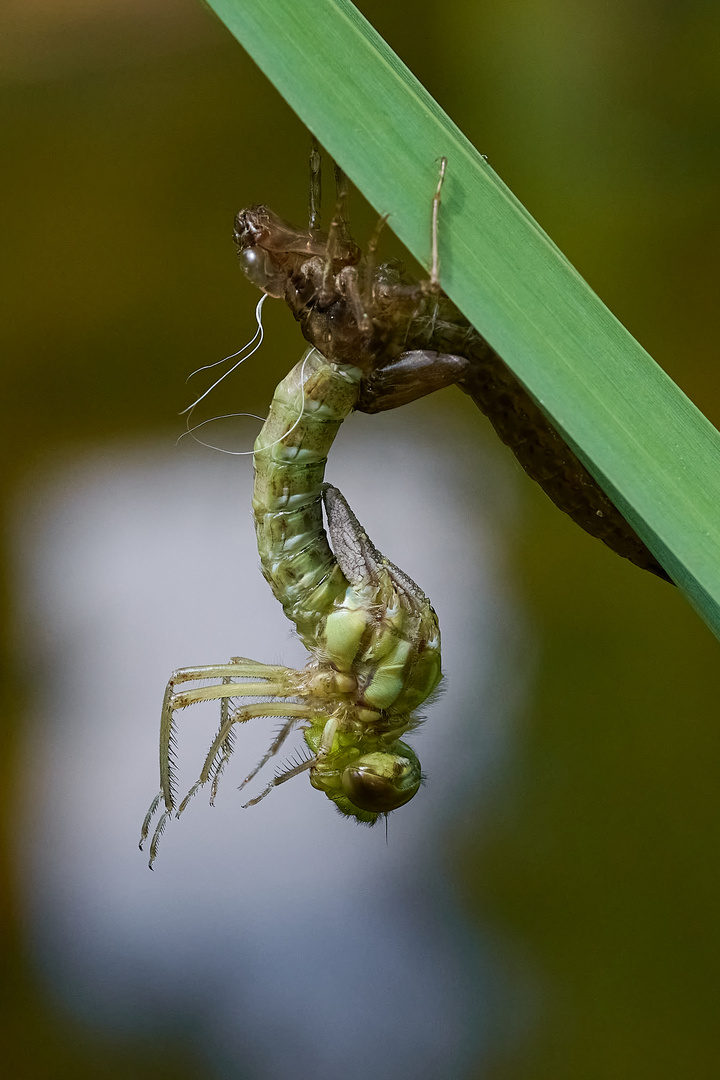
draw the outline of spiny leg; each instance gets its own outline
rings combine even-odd
[[[347,177],[336,163],[335,167],[336,201],[335,208],[328,233],[322,284],[321,290],[323,297],[330,298],[333,294],[335,286],[335,262],[339,260],[346,265],[356,265],[360,259],[360,251],[350,235],[347,218],[347,200],[348,194]]]
[[[358,279],[357,267],[347,265],[340,274],[348,307],[352,310],[355,320],[363,333],[368,334],[372,327],[366,303]]]
[[[163,832],[171,815],[171,810],[165,810],[161,815],[153,834],[150,845],[148,867],[153,870],[153,864],[157,854],[159,842]],[[142,850],[144,843],[148,836],[151,822],[159,805],[163,793],[159,793],[151,804],[143,824],[141,833],[140,850]]]
[[[176,790],[174,770],[170,751],[175,739],[174,711],[200,701],[220,698],[250,696],[293,696],[288,688],[288,673],[291,669],[279,666],[265,665],[238,657],[226,665],[213,665],[179,669],[173,673],[167,685],[162,706],[160,734],[160,767],[161,793],[166,811],[172,810],[175,804]],[[223,679],[221,684],[198,688],[180,693],[175,692],[176,685],[205,679]],[[236,683],[231,680],[237,678],[257,678],[264,681],[256,683]]]
[[[170,701],[172,712],[200,702],[231,697],[254,696],[277,697],[294,696],[295,690],[289,687],[287,681],[265,682],[236,682],[226,676],[220,684],[200,687],[172,695]],[[216,675],[204,677],[219,677]]]
[[[267,697],[294,697],[296,690],[289,677],[292,670],[278,665],[267,665],[240,657],[232,657],[230,664],[202,666],[179,669],[173,673],[167,685],[162,707],[159,750],[161,788],[146,814],[141,831],[140,846],[141,850],[148,837],[152,821],[162,802],[163,811],[154,832],[150,851],[150,864],[156,856],[159,839],[176,804],[176,782],[173,756],[176,736],[174,712],[178,709],[202,700],[221,699],[221,729],[229,728],[229,699],[244,696]],[[174,691],[178,684],[219,677],[223,681],[219,686],[204,687],[178,694]],[[235,682],[234,679],[262,679],[258,682]]]
[[[363,378],[356,409],[371,413],[395,408],[459,381],[467,375],[470,365],[466,357],[427,350],[413,350],[402,354],[391,362],[372,371]],[[392,286],[391,294],[398,297],[421,299],[441,293],[439,257],[439,216],[442,190],[447,169],[447,158],[441,157],[437,187],[432,199],[431,220],[431,257],[429,278],[419,284]],[[363,312],[372,309],[372,290],[375,278],[374,269],[374,251],[384,219],[380,220],[369,246],[364,279],[360,293]],[[353,295],[352,282],[349,291],[353,311],[358,307],[358,298]],[[362,314],[356,319],[364,330],[369,329],[367,320]]]
[[[292,767],[277,774],[256,797],[243,804],[242,808],[245,809],[256,805],[266,797],[273,789],[300,774],[310,769],[317,763],[318,759],[316,755],[312,755],[308,758],[300,761]]]
[[[217,791],[219,780],[230,757],[234,748],[235,731],[229,729],[227,734],[221,745],[222,749],[222,755],[217,764],[212,782],[210,803],[214,806],[214,801]],[[220,718],[220,728],[226,727],[230,718],[230,699],[226,697],[221,699]],[[227,676],[222,682],[231,682]]]
[[[309,164],[310,177],[309,190],[309,230],[312,234],[319,229],[321,224],[321,196],[322,188],[321,165],[321,156],[318,141],[313,135],[312,140]]]
[[[290,767],[278,772],[260,793],[259,795],[243,805],[243,810],[256,805],[266,797],[273,789],[300,774],[311,769],[326,759],[331,752],[333,743],[338,729],[338,717],[330,716],[324,726],[320,743],[316,754],[311,753],[309,757],[298,760]]]
[[[349,234],[348,221],[348,182],[347,177],[343,170],[335,162],[334,167],[334,173],[336,193],[336,208],[333,223],[337,225],[338,239],[343,247],[347,249],[355,246]]]
[[[439,273],[438,232],[439,211],[441,200],[441,193],[447,166],[447,158],[443,156],[440,160],[440,170],[438,182],[432,205],[431,228],[431,264],[429,285],[432,291],[440,291]]]
[[[230,710],[230,698],[224,696],[221,700],[220,715],[220,729],[227,728],[227,733],[220,745],[220,751],[213,766],[210,804],[213,805],[221,776],[234,749],[235,737],[236,733],[230,726],[231,715]],[[178,818],[191,796],[190,792],[177,812]],[[231,679],[227,677],[222,681],[230,683]]]
[[[467,373],[470,365],[466,357],[427,350],[416,350],[403,353],[389,364],[372,372],[363,379],[357,410],[372,413],[395,408],[460,381]],[[432,201],[431,224],[431,262],[429,279],[417,285],[400,287],[394,292],[404,296],[436,294],[441,292],[439,276],[439,245],[438,241],[441,194],[447,168],[447,158],[442,157],[436,190]]]
[[[242,790],[262,769],[267,763],[281,748],[298,721],[297,717],[289,718],[283,726],[282,725],[266,753],[239,786],[238,790]]]
[[[293,724],[302,719],[309,719],[312,714],[308,706],[292,702],[267,702],[248,705],[231,713],[228,709],[204,762],[199,778],[182,801],[177,811],[177,817],[182,813],[196,792],[209,781],[213,781],[213,798],[216,791],[220,773],[224,767],[233,749],[231,734],[233,725],[259,717],[270,716],[292,718]],[[150,846],[150,857],[149,864],[151,868],[156,856],[161,836],[173,811],[172,807],[163,812],[154,831]],[[161,793],[153,802],[144,823],[143,830],[143,841],[148,835],[151,820],[160,803]]]
[[[307,706],[292,702],[285,702],[274,704],[270,702],[249,705],[239,708],[232,713],[228,710],[225,718],[218,730],[208,752],[198,780],[186,795],[177,811],[177,817],[183,812],[190,800],[200,787],[212,779],[216,793],[215,779],[220,780],[216,772],[224,767],[232,751],[232,745],[227,742],[234,725],[255,718],[267,716],[278,716],[292,718],[293,725],[300,719],[306,719],[311,714]]]
[[[373,329],[371,313],[374,305],[373,284],[374,286],[376,256],[380,235],[388,219],[388,214],[379,219],[368,245],[364,264],[359,270],[354,266],[346,266],[341,273],[342,286],[347,302],[362,333],[369,338]]]
[[[139,845],[140,850],[142,850],[149,833],[151,823],[159,807],[162,796],[162,791],[155,796],[151,803],[143,822],[141,830],[141,837]],[[165,811],[161,816],[163,830],[170,815],[170,811]],[[151,866],[154,855],[151,849]]]
[[[214,806],[220,780],[222,776],[235,747],[236,732],[232,728],[226,736],[221,745],[221,752],[217,759],[212,772],[212,778],[210,798],[210,805]]]
[[[371,320],[368,313],[372,310],[374,302],[373,290],[376,273],[377,251],[382,231],[387,223],[389,215],[381,215],[367,245],[361,284],[361,293],[364,311],[364,316],[361,328],[365,334],[369,334],[372,328]]]
[[[178,695],[171,696],[168,708],[167,721],[170,726],[174,724],[174,711],[200,701],[221,698],[221,725],[205,764],[205,769],[210,770],[223,742],[238,719],[250,719],[250,707],[245,707],[245,716],[239,717],[238,712],[231,713],[229,707],[230,699],[238,697],[270,697],[281,698],[294,697],[297,691],[294,686],[288,685],[287,681],[249,683],[239,683],[232,681],[231,677],[225,676],[222,683],[216,686],[204,687]],[[169,741],[166,746],[161,747],[161,781],[163,763],[168,770],[168,782],[172,784],[172,789],[164,788],[166,810],[172,810],[175,800],[175,779],[171,772],[169,750],[171,745]],[[265,706],[255,706],[261,710],[254,715],[277,715],[277,712],[265,712]],[[209,770],[207,775],[202,776],[201,783],[205,783],[210,775]],[[169,789],[172,802],[168,807],[167,796]],[[187,797],[183,802],[183,808],[187,801]],[[286,703],[283,708],[290,707]]]

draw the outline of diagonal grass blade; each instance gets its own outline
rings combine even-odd
[[[443,287],[529,389],[716,634],[720,637],[720,435],[610,312],[484,160],[349,0],[209,0],[210,5],[380,214],[389,214],[391,227],[416,257],[427,265],[429,253],[428,201],[436,182],[438,157],[445,154],[449,160],[440,242]]]

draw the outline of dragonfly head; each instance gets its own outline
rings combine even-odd
[[[274,233],[273,224],[274,215],[268,208],[261,206],[252,206],[238,213],[235,220],[234,239],[238,247],[238,255],[241,269],[250,282],[271,296],[280,297],[284,296],[284,286],[286,275],[274,249],[273,238]]]
[[[287,223],[267,206],[253,205],[236,214],[233,237],[238,248],[238,254],[241,268],[250,282],[273,297],[283,297],[288,276],[293,264],[324,253],[327,242],[325,233],[304,231]]]
[[[421,785],[421,770],[419,760],[409,747],[403,746],[403,753],[380,751],[364,755],[343,770],[342,777],[343,791],[354,807],[375,813],[389,813],[411,800]]]
[[[359,822],[374,824],[378,817],[391,812],[411,800],[417,792],[422,782],[420,761],[410,747],[397,741],[391,750],[378,750],[354,757],[346,763],[333,759],[332,753],[327,761],[317,765],[311,772],[311,784],[324,792],[344,815],[355,817]]]

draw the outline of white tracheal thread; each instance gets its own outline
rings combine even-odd
[[[252,339],[239,350],[212,364],[202,366],[189,375],[186,382],[204,370],[208,370],[238,356],[241,358],[227,370],[186,408],[179,415],[186,415],[186,430],[178,438],[178,442],[186,435],[190,435],[197,443],[203,447],[232,455],[237,453],[205,442],[197,438],[194,434],[201,426],[225,418],[246,416],[261,420],[265,419],[255,414],[240,412],[211,418],[191,427],[190,420],[194,410],[219,384],[236,370],[243,363],[258,351],[264,339],[264,328],[262,324],[262,305],[267,297],[264,293],[256,305],[255,314],[257,329]]]
[[[262,306],[268,295],[264,293],[256,305],[255,314],[258,329],[252,339],[238,351],[212,364],[206,365],[197,369],[189,375],[187,381],[195,375],[203,371],[208,370],[240,355],[239,360],[225,372],[190,405],[178,415],[186,415],[187,428],[178,438],[178,442],[187,435],[191,436],[195,442],[205,448],[232,456],[253,456],[260,451],[253,450],[245,451],[232,451],[201,440],[194,433],[202,427],[220,420],[239,417],[250,417],[264,422],[266,417],[247,412],[231,413],[209,418],[189,427],[190,419],[194,410],[216,387],[242,364],[258,351],[264,339],[264,328],[262,324]],[[301,412],[294,424],[282,437],[262,449],[267,450],[274,446],[294,430],[302,419],[304,407],[304,385],[302,388]],[[312,349],[303,363],[303,374],[305,363],[316,349]]]
[[[262,305],[267,298],[267,294],[263,294],[256,306],[255,314],[257,325],[257,329],[252,339],[238,351],[214,363],[200,367],[190,374],[186,381],[203,371],[208,370],[238,356],[242,357],[236,363],[224,373],[189,406],[179,414],[181,415],[190,414],[198,404],[228,376],[259,349],[264,337],[264,329],[262,325]],[[242,356],[246,349],[252,350],[246,356]]]
[[[303,418],[305,401],[304,383],[301,387],[301,406],[299,414],[292,426],[280,437],[262,448],[245,451],[232,451],[205,442],[197,438],[193,433],[201,427],[221,419],[236,417],[251,417],[265,422],[267,418],[246,412],[227,414],[211,418],[201,422],[184,432],[178,438],[177,442],[186,435],[190,435],[196,443],[206,448],[232,456],[254,456],[270,449],[285,440],[300,423]],[[301,380],[304,375],[305,366],[309,358],[318,351],[314,346],[304,358],[301,370]]]

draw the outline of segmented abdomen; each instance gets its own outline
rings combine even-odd
[[[361,374],[356,368],[331,366],[316,349],[310,349],[302,360],[277,386],[267,419],[255,443],[255,479],[253,503],[257,540],[263,575],[308,649],[318,644],[319,626],[349,585],[330,548],[323,525],[321,492],[328,452],[342,423],[356,402]]]

